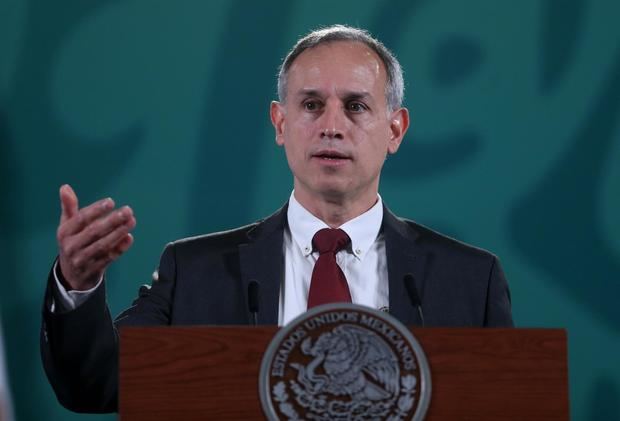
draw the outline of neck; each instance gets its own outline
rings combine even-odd
[[[374,206],[378,199],[376,190],[372,195],[354,200],[349,200],[343,197],[316,197],[307,195],[302,191],[295,190],[294,195],[296,200],[306,209],[316,217],[323,221],[331,228],[336,228],[364,213]]]

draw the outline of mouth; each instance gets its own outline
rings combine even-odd
[[[312,158],[317,159],[323,162],[330,163],[342,163],[352,160],[349,156],[339,151],[333,150],[321,150],[311,156]]]

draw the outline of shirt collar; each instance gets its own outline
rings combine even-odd
[[[379,233],[383,217],[383,208],[381,196],[377,194],[377,202],[367,211],[339,227],[345,231],[351,239],[351,247],[354,255],[361,261],[376,239]],[[299,203],[296,199],[293,191],[290,197],[287,213],[288,223],[293,241],[301,250],[302,254],[306,256],[312,253],[312,238],[317,231],[324,228],[330,228],[327,224],[312,214]]]

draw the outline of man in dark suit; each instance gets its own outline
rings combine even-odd
[[[62,216],[58,231],[59,256],[50,274],[46,294],[41,342],[44,367],[61,403],[72,410],[91,412],[115,411],[117,404],[117,327],[125,325],[174,324],[248,324],[253,319],[247,304],[250,283],[260,284],[258,324],[285,324],[311,306],[325,302],[348,301],[386,310],[406,324],[423,324],[421,313],[427,326],[512,326],[509,289],[496,256],[439,234],[410,221],[397,218],[385,207],[378,193],[379,176],[386,156],[397,151],[409,125],[408,111],[402,107],[403,87],[402,72],[396,59],[383,45],[363,31],[350,27],[335,26],[310,33],[299,41],[284,60],[278,79],[279,102],[271,103],[271,119],[275,129],[277,145],[283,146],[294,178],[294,190],[286,206],[263,221],[234,230],[177,241],[166,246],[151,287],[143,287],[133,305],[113,322],[105,302],[104,269],[130,246],[135,219],[129,207],[114,210],[112,199],[105,199],[79,210],[76,196],[69,186],[61,187]],[[320,250],[324,242],[338,244],[328,251]],[[324,273],[334,274],[326,284]]]

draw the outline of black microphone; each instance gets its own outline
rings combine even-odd
[[[421,301],[417,289],[415,285],[415,278],[411,273],[407,273],[403,279],[409,298],[412,304],[417,310],[421,321],[422,327],[426,326],[425,325],[423,314],[421,306]]]
[[[259,283],[255,280],[250,280],[248,287],[248,308],[252,316],[253,325],[256,326],[257,324],[257,317],[259,309]]]

